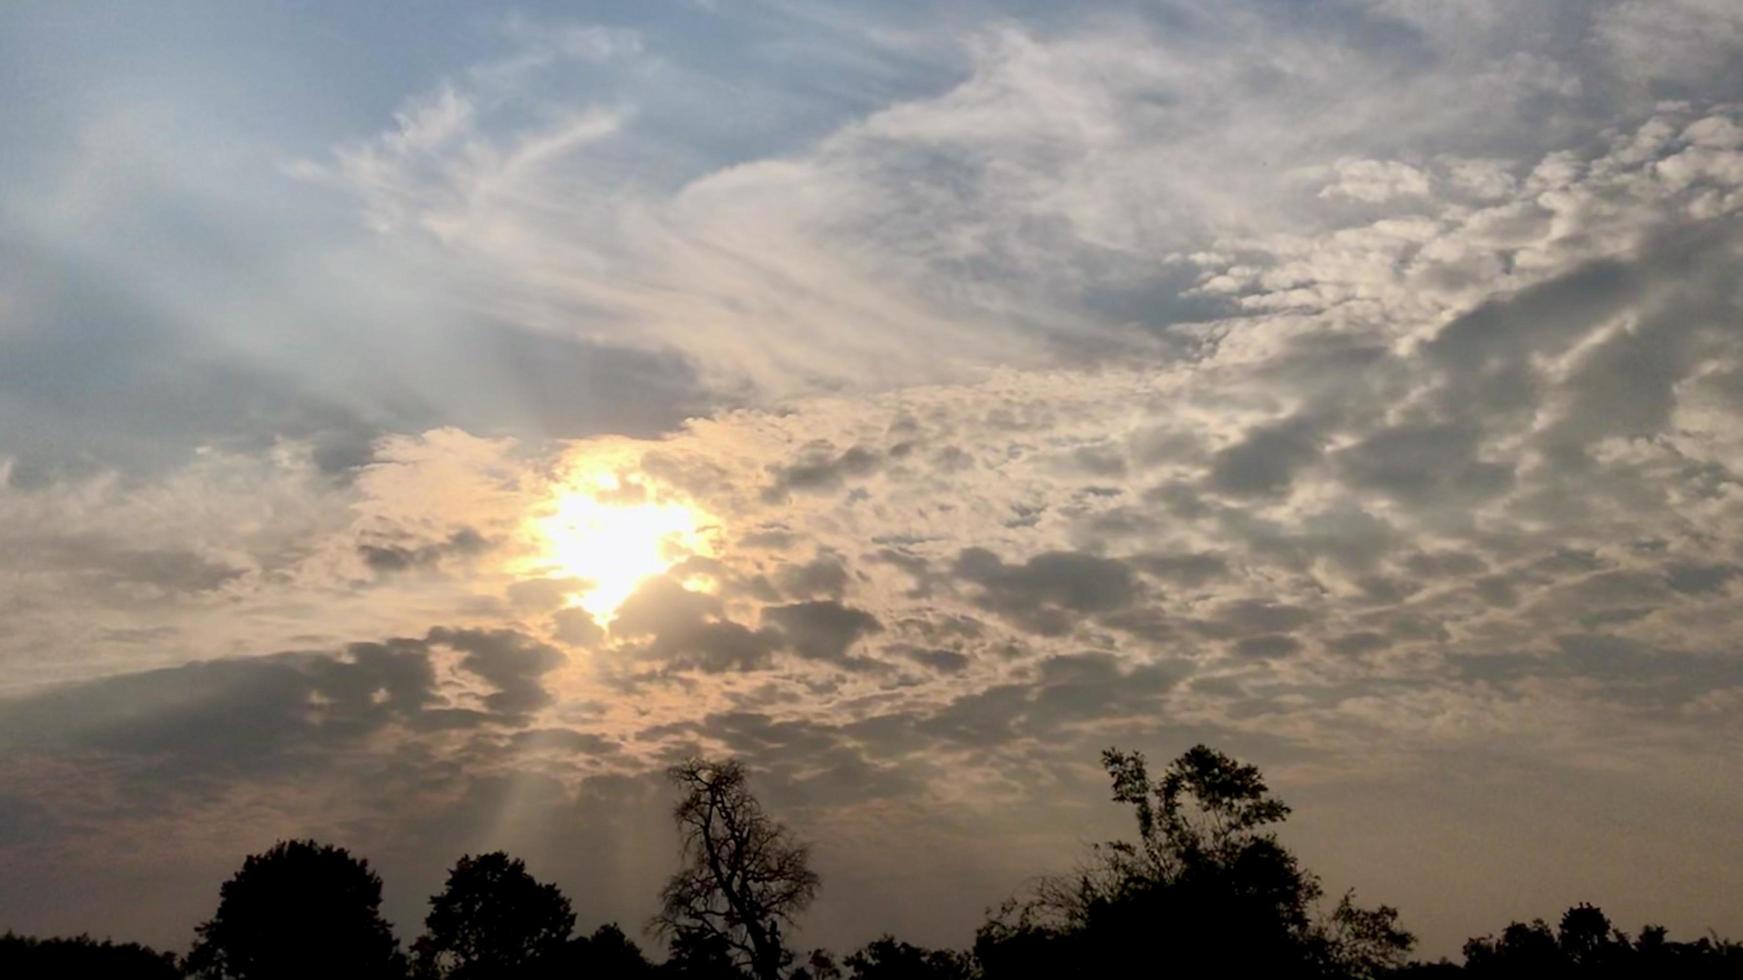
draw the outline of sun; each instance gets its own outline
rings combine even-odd
[[[608,471],[569,477],[556,493],[549,513],[535,520],[535,531],[541,543],[540,565],[549,573],[584,580],[584,589],[570,600],[603,625],[608,624],[624,601],[646,580],[663,573],[688,556],[712,554],[712,521],[697,507],[670,494],[660,493],[647,482]]]

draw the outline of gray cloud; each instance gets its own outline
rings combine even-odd
[[[762,616],[782,632],[793,649],[803,657],[839,663],[849,662],[848,653],[862,638],[883,631],[876,617],[862,610],[848,606],[834,600],[817,600],[786,605],[765,607]]]
[[[1140,586],[1130,567],[1120,561],[1074,552],[1049,552],[1037,555],[1018,565],[1010,565],[983,548],[967,548],[958,554],[954,568],[959,576],[981,588],[975,602],[982,608],[996,612],[1046,635],[1056,635],[1070,631],[1080,622],[1097,614],[1116,611],[1132,603],[1140,594]]]
[[[646,637],[639,653],[672,669],[695,669],[711,673],[752,670],[764,667],[781,644],[781,635],[770,629],[755,630],[723,617],[724,608],[718,598],[687,590],[663,576],[649,581],[623,604],[612,624],[613,635],[631,638]]]
[[[840,489],[846,480],[867,475],[876,470],[880,463],[878,456],[864,447],[854,446],[837,453],[829,443],[820,441],[807,445],[796,462],[771,468],[772,481],[764,491],[764,498],[772,503],[793,492],[815,493]]]
[[[358,553],[370,568],[379,573],[399,572],[436,564],[449,556],[468,557],[476,555],[488,549],[489,543],[473,529],[463,528],[454,532],[443,541],[412,546],[388,542],[358,544]]]
[[[1237,495],[1273,495],[1286,492],[1299,468],[1317,459],[1322,441],[1319,421],[1298,417],[1279,424],[1259,427],[1249,431],[1240,443],[1220,451],[1214,458],[1209,477],[1210,486],[1219,491]]]
[[[541,677],[567,662],[567,658],[561,651],[511,630],[503,629],[489,630],[436,628],[430,631],[427,641],[464,652],[461,667],[496,685],[497,690],[486,696],[485,703],[495,712],[511,716],[519,716],[550,704],[554,698],[542,687]]]
[[[0,735],[15,753],[99,753],[130,758],[142,771],[133,773],[135,791],[169,792],[222,779],[320,765],[324,751],[357,742],[393,723],[413,723],[435,704],[435,679],[423,641],[404,640],[349,645],[342,660],[329,655],[292,653],[245,660],[204,662],[62,688],[5,704]]]

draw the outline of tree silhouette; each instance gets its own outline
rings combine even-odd
[[[1097,847],[1093,863],[1070,877],[1046,879],[1029,901],[1008,904],[977,936],[976,955],[987,980],[1034,977],[1100,977],[1148,974],[1161,962],[1185,975],[1233,973],[1278,977],[1374,977],[1398,964],[1414,939],[1397,926],[1395,909],[1359,909],[1348,895],[1322,920],[1313,913],[1321,892],[1317,878],[1300,866],[1269,829],[1287,816],[1290,808],[1271,796],[1258,770],[1199,744],[1173,761],[1160,780],[1152,781],[1142,754],[1109,749],[1102,757],[1116,801],[1132,807],[1139,833],[1137,841],[1115,841]]]
[[[667,959],[660,969],[660,976],[688,980],[748,980],[748,975],[742,968],[732,946],[720,934],[685,928],[678,928],[671,931]]]
[[[843,974],[832,953],[826,949],[818,948],[809,953],[804,964],[794,970],[788,980],[842,980]]]
[[[555,885],[540,883],[526,871],[524,862],[499,851],[474,857],[463,855],[450,871],[444,890],[430,899],[431,910],[425,920],[426,932],[414,945],[418,975],[465,980],[529,975],[535,966],[558,953],[568,939],[575,920],[569,901]]]
[[[1688,942],[1672,942],[1663,926],[1646,925],[1636,941],[1614,926],[1598,907],[1582,902],[1566,910],[1554,930],[1541,919],[1511,923],[1499,934],[1471,938],[1463,947],[1465,961],[1462,973],[1488,980],[1554,980],[1558,978],[1645,978],[1671,980],[1743,976],[1743,945],[1711,937]],[[1430,965],[1417,964],[1397,976],[1429,976]]]
[[[716,939],[736,963],[759,980],[775,980],[793,957],[783,943],[782,929],[813,900],[820,880],[808,867],[808,847],[793,841],[785,827],[768,817],[750,791],[740,762],[691,759],[668,770],[668,776],[685,791],[673,813],[680,832],[681,867],[662,891],[662,909],[652,922],[656,930],[692,945]]]
[[[406,965],[390,926],[379,914],[382,882],[365,860],[354,858],[345,849],[308,840],[281,841],[266,852],[247,857],[241,869],[220,887],[220,903],[212,918],[196,928],[199,937],[184,966],[191,975],[228,980],[302,980],[312,977],[370,980],[402,976]]]
[[[885,935],[839,961],[822,949],[797,965],[782,936],[817,893],[819,879],[808,867],[808,849],[762,811],[738,762],[692,759],[668,771],[685,792],[675,809],[683,865],[667,884],[653,925],[669,943],[667,961],[655,967],[614,923],[570,939],[575,917],[562,892],[531,877],[523,862],[500,852],[460,858],[434,897],[414,964],[419,980],[777,980],[850,980],[1119,980],[1140,977],[1258,976],[1278,980],[1651,980],[1732,980],[1743,975],[1743,945],[1716,937],[1672,942],[1663,926],[1646,925],[1633,940],[1592,903],[1569,907],[1553,927],[1540,918],[1466,941],[1463,962],[1401,963],[1414,941],[1390,907],[1362,908],[1346,893],[1329,912],[1321,912],[1321,885],[1278,840],[1274,830],[1291,809],[1272,796],[1258,770],[1200,744],[1179,756],[1153,781],[1143,755],[1111,748],[1101,755],[1115,801],[1132,809],[1138,837],[1101,844],[1074,874],[1047,878],[1023,899],[1009,901],[978,930],[972,953],[922,948]],[[180,975],[222,980],[405,980],[408,964],[380,911],[382,882],[364,859],[311,840],[288,840],[252,856],[221,887],[218,907],[179,969],[173,954],[106,940],[0,935],[0,979],[100,976],[117,980],[167,980]]]
[[[613,922],[598,927],[590,936],[579,936],[572,939],[549,960],[550,967],[543,975],[581,980],[648,980],[655,975],[655,968],[647,960],[639,947]]]
[[[885,935],[846,957],[845,962],[850,980],[970,980],[974,975],[972,959],[951,950],[931,950],[898,941],[893,936]]]
[[[1498,938],[1490,937],[1471,938],[1463,947],[1467,970],[1490,976],[1516,976],[1536,975],[1548,977],[1562,972],[1563,960],[1556,938],[1547,924],[1539,918],[1528,924],[1516,922],[1509,924]]]
[[[117,944],[108,940],[98,941],[88,936],[40,939],[7,932],[0,939],[0,977],[31,980],[35,978],[98,977],[107,980],[176,980],[182,976],[173,953],[162,952],[134,943]]]

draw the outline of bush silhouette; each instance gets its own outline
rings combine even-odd
[[[313,977],[371,980],[403,976],[406,967],[389,923],[379,915],[382,882],[364,860],[354,858],[344,849],[307,840],[282,841],[264,853],[247,857],[241,869],[221,886],[219,906],[211,919],[197,927],[199,938],[186,961],[187,972],[198,977],[232,980],[303,980]]]

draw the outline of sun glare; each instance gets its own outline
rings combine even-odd
[[[584,580],[584,589],[571,600],[602,625],[608,624],[624,601],[646,580],[662,573],[687,556],[712,554],[708,521],[699,510],[675,499],[660,498],[644,483],[624,480],[613,472],[570,480],[554,500],[552,512],[536,523],[544,547],[543,564],[558,575]]]

